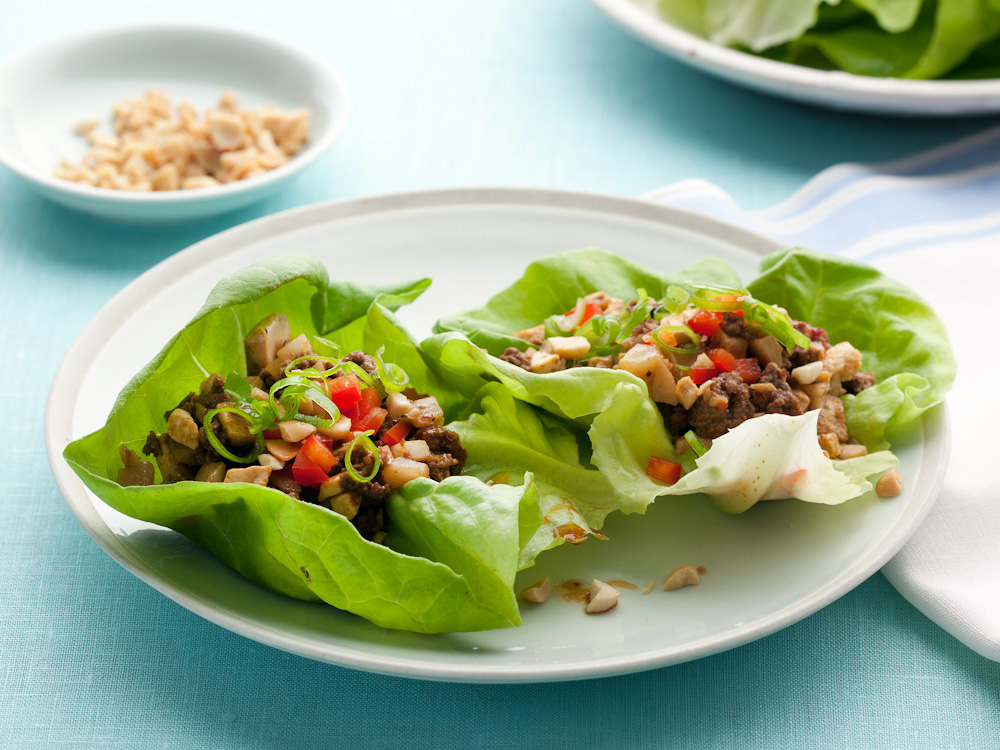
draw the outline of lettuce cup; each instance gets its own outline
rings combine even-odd
[[[591,249],[562,253],[532,264],[521,279],[478,309],[441,319],[424,347],[456,374],[477,373],[502,383],[512,395],[571,421],[589,432],[594,463],[614,489],[622,511],[640,512],[659,495],[707,493],[727,512],[742,512],[761,500],[790,496],[809,502],[839,504],[873,489],[867,477],[892,470],[898,462],[887,449],[928,409],[941,402],[955,375],[955,365],[943,324],[917,295],[867,266],[799,249],[782,251],[763,260],[761,275],[746,286],[725,263],[709,258],[671,275],[652,272],[605,251]],[[895,475],[881,485],[886,491],[899,480]]]
[[[436,365],[401,326],[391,311],[417,297],[430,283],[426,280],[380,289],[330,281],[323,266],[309,256],[278,256],[229,276],[215,287],[202,309],[121,392],[103,428],[68,445],[63,456],[87,486],[107,504],[133,517],[176,530],[200,544],[247,577],[274,591],[306,601],[322,601],[386,627],[427,633],[491,629],[519,625],[520,617],[513,589],[514,575],[545,549],[565,541],[579,542],[591,532],[584,519],[559,509],[556,499],[584,487],[610,490],[597,472],[578,463],[571,433],[545,424],[546,416],[473,378],[457,376]],[[503,478],[490,462],[496,455],[505,455]],[[532,475],[539,468],[549,475],[541,484]],[[505,450],[510,441],[520,446],[516,456]]]

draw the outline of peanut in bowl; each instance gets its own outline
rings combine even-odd
[[[55,202],[108,219],[130,223],[163,224],[193,220],[233,210],[265,198],[327,151],[343,129],[348,113],[347,92],[336,73],[323,61],[284,42],[253,33],[192,24],[144,24],[101,29],[63,37],[0,63],[0,99],[9,104],[0,121],[0,162]],[[150,173],[125,176],[125,153],[113,170],[102,169],[103,187],[95,187],[102,179],[64,179],[95,149],[86,136],[125,140],[110,119],[80,135],[75,127],[105,116],[116,103],[135,99],[150,89],[160,89],[171,97],[168,120],[182,120],[179,104],[187,101],[196,115],[193,125],[208,127],[207,110],[224,111],[228,91],[238,91],[241,112],[309,113],[307,137],[294,149],[255,140],[236,148],[220,148],[214,158],[227,154],[227,167],[216,175],[199,163],[189,175],[177,174],[177,188],[187,178],[212,177],[187,183],[192,189],[172,189],[173,175],[159,172],[160,190],[144,186],[165,164],[149,158]],[[275,157],[265,168],[252,150]],[[254,164],[236,164],[237,156],[254,156]],[[134,158],[130,171],[146,171]]]

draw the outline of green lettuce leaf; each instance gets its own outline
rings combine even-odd
[[[926,79],[946,77],[953,73],[959,78],[992,77],[994,65],[980,62],[962,65],[1000,35],[1000,0],[752,0],[699,0],[690,4],[677,0],[661,0],[659,11],[673,22],[719,43],[754,52],[781,61],[826,69],[834,68],[858,75]]]
[[[852,0],[853,4],[866,11],[874,17],[880,27],[886,31],[895,34],[908,30],[914,25],[920,12],[924,0]]]
[[[626,299],[634,299],[638,288],[643,288],[654,298],[661,299],[668,285],[691,279],[726,285],[738,283],[738,278],[728,265],[714,258],[703,259],[675,274],[666,274],[649,271],[628,260],[602,249],[588,248],[558,253],[530,264],[521,278],[509,287],[493,297],[482,307],[459,314],[442,317],[435,325],[435,332],[461,332],[476,345],[499,357],[506,347],[526,348],[526,342],[510,334],[538,324],[551,315],[564,313],[573,308],[579,298],[598,290]]]
[[[385,358],[404,366],[415,388],[438,395],[450,416],[466,412],[474,394],[462,395],[453,373],[438,374],[389,310],[416,297],[428,286],[426,281],[388,287],[367,287],[329,282],[324,266],[307,256],[279,256],[234,274],[216,286],[202,310],[121,392],[104,428],[68,445],[64,457],[91,490],[114,508],[136,518],[172,528],[198,542],[245,576],[275,591],[304,600],[320,600],[362,616],[384,627],[426,632],[487,629],[520,624],[512,583],[522,561],[521,540],[532,537],[541,521],[538,495],[530,474],[517,486],[489,486],[471,476],[453,477],[439,484],[429,481],[411,482],[387,501],[387,547],[365,541],[345,518],[322,507],[296,501],[276,490],[247,484],[182,483],[144,487],[121,487],[112,479],[121,465],[117,449],[123,442],[138,450],[150,430],[164,429],[164,415],[209,373],[245,372],[244,336],[257,321],[278,310],[289,317],[293,331],[323,336],[346,351],[386,346]]]
[[[891,467],[896,460],[888,453],[831,465],[820,451],[814,434],[798,425],[794,431],[756,419],[731,431],[744,453],[715,452],[714,446],[698,464],[710,467],[670,491],[645,476],[649,456],[674,457],[673,441],[641,380],[620,370],[578,368],[546,374],[532,374],[496,358],[508,341],[503,333],[529,327],[548,316],[572,307],[577,298],[600,288],[627,299],[641,283],[655,296],[662,293],[666,279],[704,278],[706,272],[719,282],[736,287],[741,280],[721,261],[710,261],[671,277],[647,271],[603,251],[587,250],[560,254],[531,265],[520,280],[477,310],[445,319],[439,328],[463,330],[479,338],[476,343],[454,332],[434,336],[421,345],[447,368],[466,377],[478,375],[498,381],[511,395],[588,429],[593,461],[612,489],[614,501],[601,500],[602,516],[586,517],[592,528],[598,528],[613,505],[626,512],[642,512],[658,495],[709,492],[727,512],[744,510],[776,488],[810,503],[824,495],[837,503],[871,488],[864,477]],[[827,329],[833,342],[849,341],[864,353],[865,368],[874,371],[880,383],[856,396],[844,396],[849,429],[873,452],[889,448],[889,442],[913,427],[924,411],[940,403],[955,377],[955,364],[943,324],[920,297],[866,265],[800,249],[775,252],[762,262],[762,274],[748,286],[754,297],[786,308],[793,317]],[[757,496],[727,489],[733,466],[749,467],[761,460],[795,473],[794,462],[808,459],[812,468],[817,455],[825,461],[825,470],[809,468],[810,481],[795,485],[782,481],[776,472]],[[741,439],[766,425],[782,438],[755,451],[748,448],[761,442]]]
[[[669,487],[645,475],[646,463],[651,455],[668,456],[671,447],[662,429],[657,434],[627,433],[622,429],[623,422],[650,403],[645,393],[637,389],[623,386],[612,407],[595,418],[591,431],[594,448],[594,461],[616,489],[618,497],[639,498],[647,504],[660,496],[707,494],[720,509],[728,513],[741,513],[763,500],[790,497],[813,503],[839,505],[872,489],[866,477],[898,466],[898,460],[890,452],[884,451],[848,461],[833,462],[824,455],[816,439],[818,411],[811,411],[801,416],[765,415],[745,422],[715,440],[705,455],[696,460],[697,468]]]
[[[523,515],[531,521],[523,531],[521,568],[529,566],[540,552],[567,542],[580,543],[598,531],[608,513],[622,507],[607,480],[596,469],[584,463],[586,435],[517,399],[501,384],[491,383],[483,388],[476,407],[477,413],[464,422],[453,423],[448,426],[458,433],[470,454],[464,471],[484,481],[508,484],[520,484],[523,476],[532,481],[538,494],[538,516]]]
[[[762,274],[748,286],[753,294],[785,308],[793,317],[827,329],[831,342],[849,341],[864,354],[864,368],[875,373],[879,384],[855,396],[846,395],[844,401],[849,430],[871,450],[886,449],[894,436],[908,430],[925,411],[941,402],[954,381],[957,369],[945,326],[922,297],[865,264],[801,249],[775,252],[762,262]]]
[[[711,40],[723,45],[741,45],[758,52],[795,39],[816,24],[820,6],[824,4],[837,5],[841,0],[704,0],[704,22]]]

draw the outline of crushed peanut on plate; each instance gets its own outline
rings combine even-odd
[[[112,133],[102,132],[95,121],[80,122],[74,131],[85,138],[90,147],[80,164],[74,164],[66,160],[53,173],[58,178],[102,188],[137,191],[164,191],[210,187],[251,178],[282,166],[301,149],[308,136],[309,110],[301,109],[286,111],[269,104],[256,109],[240,109],[235,92],[223,92],[217,108],[207,110],[202,119],[190,104],[181,103],[172,115],[170,100],[162,91],[151,89],[141,98],[123,100],[113,107]]]

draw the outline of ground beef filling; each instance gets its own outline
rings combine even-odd
[[[500,357],[500,359],[524,370],[531,372],[531,355],[514,347],[507,347]]]
[[[730,429],[740,424],[753,416],[754,410],[750,395],[750,390],[740,377],[731,373],[724,373],[712,379],[707,393],[697,400],[690,411],[690,425],[697,435],[714,439],[724,434]]]
[[[793,393],[787,381],[788,372],[773,363],[769,363],[764,370],[758,383],[751,387],[751,396],[754,407],[758,412],[766,414],[783,414],[791,416],[799,416],[805,412],[803,405]]]

